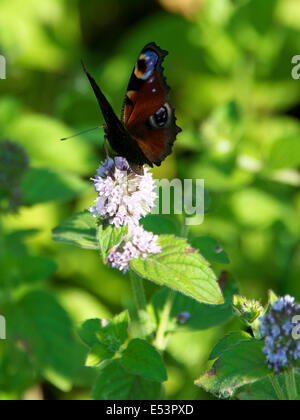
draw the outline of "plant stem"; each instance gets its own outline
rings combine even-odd
[[[269,376],[269,377],[274,389],[279,400],[283,401],[287,400],[286,399],[280,385],[276,376],[274,375],[276,374],[273,374]]]
[[[174,300],[175,295],[175,291],[171,290],[170,291],[166,301],[163,310],[159,324],[155,340],[155,345],[157,349],[161,351],[165,350],[165,336],[168,323]]]
[[[191,227],[187,226],[186,222],[186,218],[185,213],[182,218],[182,224],[181,229],[180,236],[187,239],[189,235],[189,232],[190,228]]]
[[[144,338],[151,334],[152,330],[152,327],[149,315],[147,311],[147,307],[145,293],[143,283],[143,279],[136,275],[131,269],[130,274],[132,289],[134,300],[136,312],[138,319],[140,336]]]
[[[288,397],[289,400],[294,401],[296,400],[298,395],[296,383],[295,378],[295,372],[293,368],[285,371],[285,374],[284,372],[286,386]]]

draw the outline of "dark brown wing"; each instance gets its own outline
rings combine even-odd
[[[94,92],[97,99],[107,125],[109,128],[114,126],[121,131],[124,131],[124,127],[119,119],[116,115],[113,109],[94,79],[89,73],[84,63],[82,61],[82,65],[85,72],[89,80]]]
[[[134,171],[139,174],[142,174],[142,167],[145,163],[151,165],[151,162],[147,159],[135,140],[131,136],[125,127],[123,123],[119,120],[114,111],[99,87],[94,79],[87,70],[83,63],[83,67],[92,87],[104,117],[106,123],[105,130],[107,137],[111,146],[119,156],[126,158]]]

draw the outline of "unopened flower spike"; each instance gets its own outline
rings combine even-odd
[[[250,300],[246,298],[241,296],[235,295],[233,298],[233,308],[240,318],[242,318],[246,323],[250,325],[254,323],[259,317],[263,315],[264,311],[264,309],[260,303],[258,301],[254,300]]]

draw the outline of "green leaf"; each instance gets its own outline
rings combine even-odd
[[[160,285],[166,286],[178,291],[199,301],[211,304],[223,304],[224,300],[215,275],[211,269],[209,263],[205,260],[183,239],[172,236],[161,236],[158,241],[162,248],[162,252],[156,255],[152,255],[145,259],[138,259],[133,261],[131,266],[137,274]]]
[[[60,142],[60,138],[73,134],[71,129],[58,120],[45,115],[39,114],[27,113],[23,111],[18,117],[4,127],[3,136],[10,138],[22,145],[30,156],[32,165],[40,167],[45,167],[60,168],[78,174],[83,175],[90,174],[93,169],[97,167],[97,161],[96,156],[89,144],[79,138],[71,142]]]
[[[32,363],[30,354],[25,350],[16,346],[14,342],[10,341],[2,341],[0,344],[0,391],[5,392],[22,392],[34,385],[38,379]]]
[[[44,257],[26,256],[17,256],[10,254],[6,254],[4,259],[0,261],[0,269],[1,275],[0,284],[4,284],[7,286],[12,287],[27,283],[34,283],[45,279],[54,274],[57,268],[55,262],[50,259]]]
[[[279,140],[274,143],[270,153],[269,162],[271,169],[295,168],[299,167],[300,163],[300,139],[298,135],[297,137],[293,137],[283,138]]]
[[[99,227],[97,236],[99,243],[100,250],[103,260],[105,264],[108,256],[108,253],[110,249],[116,246],[121,242],[123,237],[128,233],[128,228],[129,227],[125,226],[118,228],[110,224],[105,226],[101,225]]]
[[[219,242],[212,238],[204,236],[205,237],[198,237],[191,240],[191,244],[193,248],[198,249],[201,255],[206,259],[211,262],[216,262],[222,264],[229,264],[230,262],[229,258],[225,251],[221,247]]]
[[[138,375],[131,374],[123,368],[120,359],[110,361],[106,362],[101,365],[100,373],[96,381],[92,394],[93,400],[157,400],[161,399],[162,393],[162,385],[158,382],[150,381]]]
[[[224,337],[214,348],[211,354],[210,355],[209,360],[213,360],[219,357],[226,351],[235,345],[242,341],[249,341],[251,338],[250,334],[247,333],[243,331],[239,331],[228,334]]]
[[[186,330],[203,330],[215,327],[223,324],[229,321],[233,316],[232,301],[234,293],[238,293],[238,285],[231,279],[229,279],[223,292],[225,303],[217,306],[198,302],[180,293],[176,293],[173,303],[167,328],[170,332],[179,328]],[[169,288],[164,288],[156,293],[152,299],[151,305],[148,309],[151,311],[153,322],[157,326],[169,293]],[[188,314],[188,319],[183,323],[178,322],[178,316],[183,313]]]
[[[129,318],[128,313],[127,311],[123,311],[123,312],[113,318],[110,323],[101,329],[99,333],[96,335],[100,338],[105,338],[110,336],[115,338],[120,344],[121,346],[127,340],[128,336],[128,328]]]
[[[137,375],[141,375],[146,379],[158,382],[162,382],[167,380],[167,374],[165,366],[161,356],[157,350],[146,341],[141,339],[132,339],[127,348],[124,352],[120,361],[120,362],[125,369],[132,374]]]
[[[278,301],[279,297],[271,290],[269,290],[268,297],[268,304],[269,306],[273,306],[275,302],[276,303]]]
[[[6,252],[20,256],[23,256],[28,254],[26,243],[27,239],[39,233],[39,230],[33,229],[29,229],[25,230],[17,230],[12,232],[5,237],[5,250]]]
[[[254,340],[249,341],[243,341],[225,351],[214,364],[212,369],[200,377],[195,383],[197,385],[214,394],[225,396],[232,396],[236,390],[245,385],[253,383],[269,375],[270,371],[267,366],[265,356],[263,352],[264,343]]]
[[[103,343],[98,343],[93,346],[87,357],[87,359],[85,365],[89,367],[96,366],[97,366],[103,361],[107,359],[111,359],[114,355],[115,354],[113,351],[109,351],[105,344],[101,344]]]
[[[96,236],[96,220],[89,211],[84,211],[84,212],[77,214],[53,230],[53,240],[58,242],[62,242],[73,245],[83,248],[96,250],[100,248]]]
[[[17,340],[26,349],[30,349],[31,359],[38,372],[47,380],[65,392],[70,390],[77,372],[84,362],[84,358],[85,350],[75,338],[73,331],[73,327],[67,314],[52,295],[41,291],[35,291],[27,294],[16,304],[12,304],[6,313],[7,323],[8,340]]]
[[[99,319],[91,319],[86,321],[79,327],[79,328],[78,332],[81,339],[87,346],[91,348],[99,343],[99,339],[97,338],[96,333],[100,331],[101,327],[101,320]]]
[[[255,383],[250,385],[249,385],[241,389],[237,396],[238,400],[251,401],[278,401],[279,399],[269,378],[265,378]],[[287,398],[286,391],[286,387],[284,374],[275,375],[277,379],[285,397]],[[300,390],[300,374],[295,375],[297,389]]]
[[[271,382],[269,378],[265,378],[254,383],[241,388],[240,392],[236,395],[239,400],[251,401],[252,400],[258,401],[262,400],[267,401],[278,401],[278,397]],[[285,386],[284,375],[276,375],[276,377],[279,382],[281,386],[282,391],[284,392]]]
[[[68,173],[61,172],[48,169],[36,168],[37,169],[32,169],[27,172],[24,177],[22,187],[24,204],[29,206],[40,203],[56,200],[69,200],[85,191],[88,187],[87,183],[81,180],[78,176]]]
[[[97,319],[92,319],[84,322],[79,329],[79,334],[82,340],[90,349],[86,363],[87,366],[96,366],[106,359],[112,358],[128,338],[128,314],[126,310],[120,314],[114,317],[111,322],[104,326],[101,325],[101,320]]]
[[[178,232],[178,228],[175,222],[175,221],[168,217],[167,216],[155,215],[150,214],[143,219],[142,219],[141,223],[146,231],[152,232],[153,233],[157,235],[162,235],[177,234]]]
[[[245,188],[233,194],[231,198],[231,205],[236,218],[244,224],[256,228],[265,229],[273,224],[278,220],[283,220],[283,213],[287,218],[290,210],[285,204],[285,202],[280,200],[279,198],[260,189],[252,187]]]

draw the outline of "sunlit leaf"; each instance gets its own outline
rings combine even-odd
[[[286,137],[288,138],[283,138],[279,140],[274,143],[270,153],[269,162],[269,166],[273,169],[292,168],[296,168],[300,166],[300,137]]]
[[[174,297],[167,329],[169,331],[177,330],[178,328],[186,330],[203,330],[227,323],[233,317],[232,300],[234,294],[238,292],[238,285],[232,280],[231,280],[222,291],[225,299],[225,303],[221,305],[211,305],[203,303],[200,303],[189,297],[177,292]],[[155,294],[149,307],[149,310],[152,316],[153,322],[158,325],[161,316],[170,291],[169,289],[165,288]]]
[[[167,286],[199,301],[212,304],[222,304],[224,300],[215,275],[211,269],[208,262],[201,257],[184,239],[177,238],[173,236],[161,236],[158,241],[162,248],[162,252],[158,254],[149,256],[145,259],[137,259],[132,262],[132,267],[137,274],[160,285]]]
[[[69,170],[77,174],[90,174],[97,166],[97,161],[88,145],[80,140],[61,142],[60,139],[72,134],[69,128],[57,120],[46,115],[22,113],[17,119],[3,129],[3,135],[10,138],[22,145],[30,156],[32,165],[39,166],[48,166],[52,168],[57,168]]]
[[[211,369],[197,380],[195,384],[214,394],[225,396],[232,396],[236,390],[247,384],[253,383],[264,378],[270,374],[270,371],[267,366],[265,356],[263,352],[264,343],[254,340],[243,341],[225,351],[215,363]]]
[[[58,242],[62,242],[84,248],[96,250],[100,248],[96,236],[96,221],[90,212],[86,211],[85,212],[77,214],[53,230],[53,240]]]

